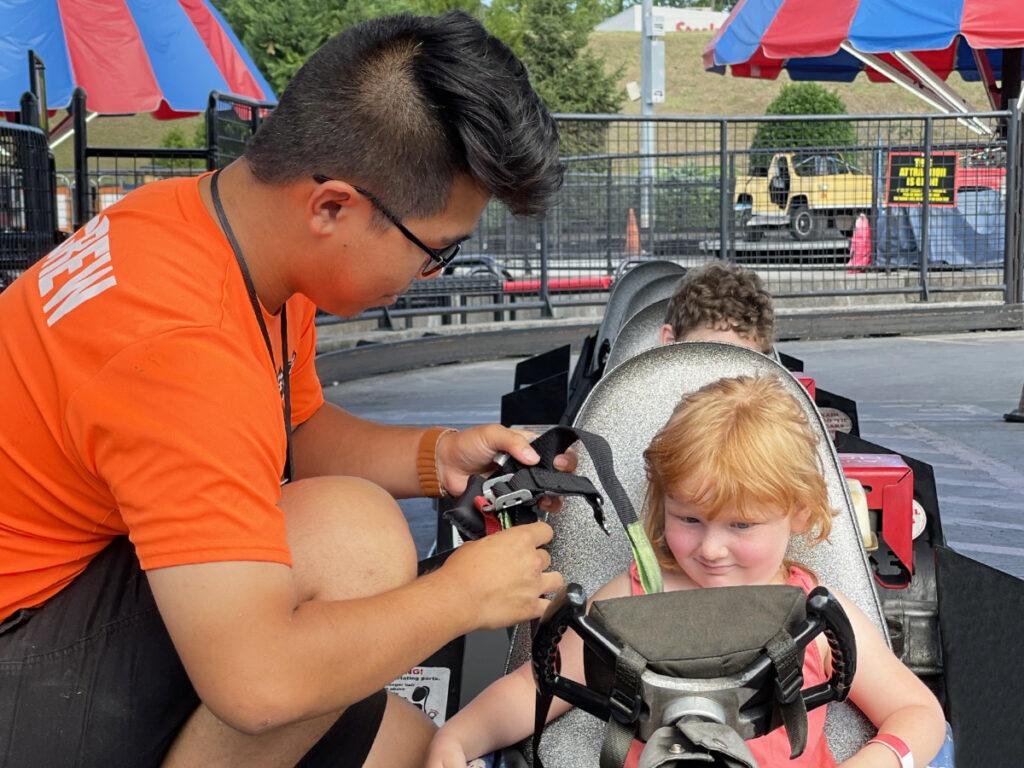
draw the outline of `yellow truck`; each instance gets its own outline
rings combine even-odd
[[[740,230],[745,239],[758,240],[768,228],[788,227],[793,238],[800,241],[818,240],[828,228],[834,228],[847,238],[852,232],[858,215],[862,212],[870,212],[872,200],[872,178],[836,154],[796,152],[782,152],[773,156],[765,174],[737,178],[736,208]]]

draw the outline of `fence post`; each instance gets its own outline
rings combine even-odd
[[[28,52],[28,60],[30,92],[34,98],[35,115],[28,124],[41,129],[48,135],[49,131],[45,78],[45,63],[31,48]],[[21,107],[24,111],[24,100]]]
[[[35,127],[39,127],[38,122],[38,101],[33,93],[27,91],[22,94],[20,101],[20,122],[25,125]]]
[[[933,117],[925,117],[925,148],[923,194],[921,220],[921,236],[919,244],[920,252],[919,266],[920,274],[920,299],[925,302],[929,301],[928,270],[928,258],[930,206],[930,176],[932,157],[933,133]]]
[[[543,303],[540,314],[544,318],[553,318],[554,314],[551,302],[549,281],[548,244],[548,223],[547,214],[540,216],[539,223],[540,265],[541,270],[540,283],[540,298]]]
[[[722,119],[720,123],[719,140],[720,144],[719,153],[719,186],[720,192],[719,257],[723,262],[728,260],[730,194],[729,193],[730,179],[727,165],[728,161],[728,123],[726,119]]]
[[[215,91],[211,91],[208,98],[208,103],[205,117],[205,121],[207,141],[207,170],[215,170],[217,166],[218,153],[217,134],[216,107],[218,100],[218,93]]]
[[[250,107],[251,111],[250,116],[250,138],[255,135],[259,127],[261,119],[260,118],[260,109],[254,100],[252,107]]]
[[[1020,206],[1021,196],[1020,191],[1021,179],[1019,165],[1021,156],[1019,143],[1021,134],[1020,129],[1020,111],[1011,103],[1007,123],[1006,146],[1005,243],[1004,266],[1004,301],[1008,304],[1022,304],[1022,268],[1022,253]]]
[[[883,152],[883,142],[880,123],[876,127],[876,147],[872,152],[871,210],[869,219],[872,257],[876,265],[880,261],[879,256],[878,233],[881,209],[881,190],[885,188],[885,168]],[[889,272],[887,259],[886,272]]]
[[[73,198],[74,228],[76,230],[82,227],[89,218],[90,206],[89,202],[90,196],[86,152],[87,148],[86,95],[83,89],[77,87],[72,95],[75,191]]]
[[[612,258],[612,243],[611,239],[612,233],[612,181],[613,161],[610,156],[607,160],[606,189],[606,209],[605,213],[606,231],[606,271],[609,276],[613,275],[614,269]]]

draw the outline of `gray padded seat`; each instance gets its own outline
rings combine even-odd
[[[824,584],[838,589],[859,605],[882,632],[885,626],[838,459],[820,417],[805,389],[778,363],[749,349],[727,344],[694,342],[656,347],[626,361],[599,380],[580,411],[575,426],[604,435],[613,449],[616,471],[640,514],[646,482],[642,454],[655,433],[664,425],[681,396],[726,376],[771,374],[779,377],[788,391],[802,404],[819,439],[819,450],[832,506],[838,511],[829,540],[811,549],[796,540],[790,554],[816,572]],[[588,595],[629,566],[631,552],[623,530],[616,525],[610,538],[598,529],[588,504],[568,498],[561,512],[549,518],[556,534],[551,547],[552,567],[563,573],[567,581],[580,583]],[[597,768],[605,724],[579,710],[573,710],[547,727],[541,750],[546,765],[556,768]],[[850,756],[874,733],[870,723],[850,703],[831,706],[827,721],[827,734],[836,759],[840,762]],[[517,627],[509,657],[509,669],[517,667],[529,657],[529,627]],[[595,478],[593,464],[581,447],[579,472]]]
[[[608,372],[626,360],[661,344],[660,329],[664,324],[670,298],[664,298],[645,306],[629,318],[623,325],[613,341],[605,367]]]
[[[602,343],[606,340],[611,341],[616,337],[622,325],[629,317],[633,297],[648,284],[660,278],[674,275],[678,280],[685,272],[685,268],[674,262],[658,260],[639,264],[613,283],[603,318],[598,331],[595,349],[600,350]]]
[[[635,293],[626,307],[625,318],[619,330],[620,335],[627,322],[640,311],[653,304],[670,299],[674,294],[683,276],[679,274],[673,274],[660,277],[648,283]],[[614,337],[611,342],[616,342]]]

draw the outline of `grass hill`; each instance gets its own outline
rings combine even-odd
[[[656,114],[710,115],[719,116],[760,115],[789,79],[785,74],[775,81],[738,78],[704,72],[701,54],[713,35],[709,31],[666,34],[666,103],[656,106]],[[187,137],[193,136],[200,117],[171,121],[157,121],[147,115],[98,118],[89,124],[89,144],[93,146],[157,147],[168,132],[177,127]],[[851,114],[891,113],[906,114],[930,111],[929,106],[894,84],[872,83],[863,74],[853,83],[825,84],[842,98]],[[604,58],[608,69],[613,71],[621,68],[621,84],[639,80],[640,33],[616,32],[612,33],[593,33],[590,43],[591,50]],[[983,86],[978,83],[966,83],[955,74],[949,82],[977,110],[989,109]],[[55,152],[58,168],[72,168],[72,142],[69,138]],[[625,102],[623,113],[639,114],[639,102]]]
[[[666,63],[666,102],[656,106],[656,114],[713,115],[726,116],[761,115],[789,78],[784,73],[775,81],[724,76],[703,71],[702,52],[713,36],[710,32],[674,32],[665,35]],[[823,83],[838,94],[852,114],[892,113],[907,114],[933,111],[927,104],[895,84],[870,82],[862,73],[854,83]],[[591,50],[603,57],[609,70],[623,67],[622,83],[640,80],[640,34],[632,32],[593,33],[590,43]],[[950,85],[968,100],[974,109],[985,112],[990,108],[981,83],[966,83],[955,73],[950,79]],[[628,114],[639,114],[639,102],[628,102],[622,110]]]

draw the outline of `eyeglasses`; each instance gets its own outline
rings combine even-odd
[[[420,270],[420,277],[428,277],[436,274],[450,264],[460,252],[462,244],[461,240],[439,249],[432,248],[425,244],[403,225],[399,217],[386,208],[374,194],[356,185],[351,185],[354,190],[369,200],[374,207],[386,218],[409,240],[428,255]],[[317,174],[312,177],[318,183],[325,183],[334,179]]]

